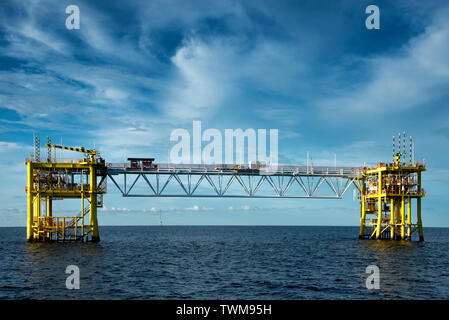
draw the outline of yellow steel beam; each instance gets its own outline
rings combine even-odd
[[[417,221],[419,233],[419,240],[422,241],[424,240],[423,233],[423,229],[421,215],[421,198],[417,198]],[[419,171],[418,176],[418,190],[421,190],[421,174]]]
[[[367,175],[375,175],[380,171],[406,171],[417,172],[424,171],[428,170],[424,167],[404,166],[391,166],[389,167],[381,167],[364,171],[364,174]]]
[[[50,196],[47,196],[46,199],[47,203],[46,204],[46,212],[47,217],[51,217],[52,215],[52,201]]]
[[[90,223],[92,230],[92,242],[96,242],[100,241],[98,226],[97,215],[97,185],[96,170],[95,166],[91,165],[90,168]]]
[[[378,174],[378,183],[377,187],[378,197],[378,218],[376,230],[376,239],[380,239],[381,232],[382,216],[382,198],[381,194],[382,190],[382,173],[379,169]]]
[[[408,207],[407,214],[407,223],[408,227],[407,232],[408,239],[411,240],[411,197],[408,197],[407,200],[407,209]]]
[[[84,195],[89,194],[89,190],[68,191],[47,190],[45,190],[47,191],[42,191],[40,192],[36,191],[32,191],[32,194],[35,195],[39,194],[44,197],[45,196],[49,196],[59,198],[57,197],[66,198],[80,198],[84,193]],[[101,190],[96,192],[99,194],[104,194],[107,192]]]
[[[379,195],[382,197],[397,197],[399,198],[405,195],[403,194],[395,194],[383,193]],[[405,196],[409,197],[414,198],[422,198],[428,196],[425,194],[408,194]],[[377,193],[375,194],[366,195],[366,198],[378,198],[379,196]]]
[[[394,206],[394,200],[395,199],[391,198],[390,203],[390,238],[393,239],[394,239],[396,227],[395,226],[396,221],[395,217]]]
[[[27,164],[27,240],[29,241],[33,241],[33,211],[34,213],[33,206],[33,195],[32,191],[33,185],[33,165],[30,161]]]
[[[365,197],[362,193],[361,195],[361,211],[360,224],[360,228],[359,237],[361,237],[364,235],[365,231],[365,227],[366,211]]]
[[[87,169],[89,168],[89,164],[85,162],[79,163],[50,163],[34,162],[32,166],[36,169]]]
[[[401,240],[404,240],[405,238],[405,201],[404,197],[401,197]]]

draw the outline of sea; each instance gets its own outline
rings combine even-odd
[[[298,300],[323,299],[327,300],[406,299],[449,299],[449,228],[424,228],[425,242],[417,242],[386,240],[358,240],[359,227],[287,226],[104,226],[100,228],[101,241],[97,243],[26,243],[26,228],[0,228],[0,299],[15,299],[52,300],[56,299],[83,300],[90,299],[123,300],[183,299],[246,300]],[[79,289],[68,289],[66,283],[72,275],[70,266],[76,266],[79,271]],[[378,289],[374,285],[374,276],[378,276]]]

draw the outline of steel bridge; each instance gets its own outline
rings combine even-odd
[[[288,166],[265,167],[260,169],[236,168],[232,165],[209,165],[187,164],[180,165],[168,164],[160,164],[154,168],[131,168],[125,163],[107,163],[107,175],[124,197],[177,197],[242,198],[302,198],[341,199],[354,180],[362,176],[362,168],[338,167]],[[139,191],[134,189],[138,181],[143,182]],[[168,190],[167,185],[177,185],[176,190]],[[228,192],[233,188],[238,189],[237,193]],[[323,186],[327,186],[324,193],[319,189],[324,189]],[[295,184],[300,188],[293,188]],[[205,187],[199,188],[200,184]]]

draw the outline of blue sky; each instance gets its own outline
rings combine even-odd
[[[25,187],[26,175],[24,159],[32,150],[33,129],[45,142],[47,136],[71,146],[99,147],[107,161],[115,162],[123,160],[125,147],[127,156],[152,156],[163,162],[167,160],[170,132],[178,127],[192,131],[192,120],[201,120],[204,128],[279,129],[279,163],[305,165],[308,151],[316,165],[333,164],[335,153],[339,165],[356,166],[391,160],[391,136],[403,130],[414,137],[416,158],[425,159],[429,169],[422,180],[429,196],[423,203],[424,226],[449,226],[447,207],[449,170],[446,166],[449,148],[449,4],[445,1],[268,1],[183,1],[177,0],[149,1],[3,1],[0,10],[0,166],[3,182],[0,186],[0,226],[25,226],[26,216]],[[158,224],[160,208],[165,224],[277,224],[306,225],[359,225],[359,207],[350,189],[343,200],[163,199],[123,199],[109,182],[109,192],[99,218],[101,224]],[[80,7],[81,25],[79,30],[67,30],[65,8],[72,3]],[[375,3],[380,9],[380,30],[367,30],[365,7]],[[75,213],[79,204],[60,200],[54,206],[62,215]]]

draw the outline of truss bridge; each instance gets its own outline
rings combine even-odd
[[[284,166],[250,168],[237,165],[159,164],[151,167],[138,166],[132,167],[125,163],[107,163],[107,175],[124,197],[206,197],[239,198],[325,198],[340,199],[355,180],[362,175],[362,168],[338,167]],[[167,188],[170,186],[176,185],[176,188]],[[229,192],[234,189],[239,192]],[[139,189],[135,188],[139,182]]]

